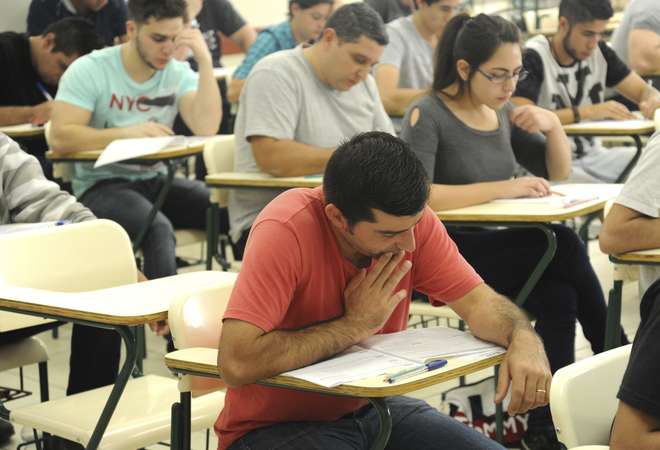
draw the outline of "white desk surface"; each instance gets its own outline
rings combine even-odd
[[[35,126],[31,124],[27,123],[26,124],[22,124],[10,126],[0,126],[0,132],[1,132],[12,138],[26,137],[33,136],[44,135],[44,126]]]
[[[322,185],[322,176],[286,177],[273,177],[269,175],[261,173],[223,172],[221,173],[206,175],[206,182],[210,187],[219,186],[226,187],[231,186],[240,187],[271,188],[314,188]]]
[[[205,144],[202,140],[198,142],[189,144],[184,147],[171,148],[167,148],[152,154],[139,156],[128,161],[156,161],[195,155],[202,152]],[[79,161],[88,161],[92,162],[97,160],[104,150],[93,150],[64,154],[56,153],[50,150],[46,153],[46,158],[54,162]]]
[[[189,273],[138,283],[100,290],[70,293],[42,290],[4,285],[0,285],[0,306],[10,308],[14,312],[31,312],[44,313],[61,317],[114,325],[138,325],[153,321],[166,319],[171,300],[175,297],[200,288],[234,282],[235,274],[215,271],[202,271]]]
[[[581,136],[626,135],[649,135],[655,132],[655,126],[654,121],[645,119],[617,121],[613,120],[593,121],[587,121],[562,126],[567,135]]]
[[[324,393],[346,395],[365,398],[374,397],[385,397],[395,395],[400,395],[450,380],[499,364],[504,359],[504,354],[480,359],[468,356],[448,358],[448,364],[441,369],[428,372],[391,384],[387,383],[382,375],[338,386],[334,388],[328,388],[287,376],[276,376],[264,381],[264,384],[275,385],[289,388],[310,390]],[[166,365],[170,368],[191,371],[195,374],[216,377],[220,377],[217,365],[217,349],[205,348],[191,348],[173,352],[165,355]]]
[[[620,191],[623,185],[619,184],[565,184],[552,187],[566,194],[575,195],[597,195],[596,199],[587,201],[568,208],[547,204],[517,203],[513,201],[509,203],[488,203],[450,210],[438,211],[437,216],[444,221],[507,222],[550,222],[564,220],[582,216],[603,209],[607,201],[616,197]]]

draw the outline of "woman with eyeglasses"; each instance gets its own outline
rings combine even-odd
[[[472,18],[466,15],[457,15],[447,25],[437,50],[432,91],[412,104],[405,117],[401,136],[422,160],[433,183],[429,203],[435,211],[463,207],[503,198],[546,196],[550,194],[550,185],[545,178],[529,176],[513,178],[517,163],[511,144],[513,133],[532,142],[538,133],[545,135],[545,166],[549,180],[561,180],[569,176],[571,160],[569,143],[556,116],[551,112],[534,106],[514,107],[509,101],[518,80],[525,76],[522,60],[519,31],[515,25],[502,18],[482,14]],[[580,321],[585,335],[595,353],[603,351],[606,317],[606,306],[601,287],[583,244],[572,230],[562,225],[552,225],[559,243],[554,258],[523,306],[536,320],[536,330],[543,340],[552,372],[573,362],[576,321]],[[449,233],[461,252],[488,284],[511,298],[515,297],[530,275],[547,246],[545,235],[534,229],[490,229],[448,227]],[[559,449],[548,407],[531,411],[528,432],[523,441],[524,449]]]

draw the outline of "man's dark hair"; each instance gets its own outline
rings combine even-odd
[[[139,24],[143,24],[152,18],[157,21],[165,19],[182,18],[186,23],[188,19],[187,4],[185,0],[129,0],[128,5],[128,13],[129,19],[134,21]]]
[[[562,0],[559,7],[559,17],[565,17],[570,24],[590,22],[596,20],[608,20],[613,16],[614,12],[610,0]]]
[[[367,132],[355,136],[347,142],[341,144],[331,157],[324,173],[323,188],[326,202],[334,204],[342,213],[351,227],[361,221],[374,222],[373,208],[391,215],[400,216],[411,216],[420,212],[427,202],[429,193],[429,182],[424,168],[421,162],[412,151],[407,143],[385,132]]]
[[[308,9],[320,4],[325,4],[334,5],[334,0],[289,0],[289,12],[292,5],[297,4],[302,9]]]
[[[381,17],[372,7],[362,1],[345,5],[336,10],[327,21],[325,28],[329,28],[334,30],[340,40],[353,43],[358,41],[363,35],[383,46],[387,45],[389,41],[385,27]]]
[[[101,49],[104,45],[102,38],[97,34],[93,23],[85,19],[78,17],[68,17],[55,22],[48,26],[42,34],[42,38],[51,33],[54,35],[54,45],[52,52],[61,52],[68,56],[76,55],[81,56],[85,55],[96,49]]]

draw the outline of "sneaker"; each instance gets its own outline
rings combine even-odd
[[[566,448],[563,444],[559,443],[554,429],[550,426],[545,427],[533,428],[528,429],[525,435],[521,441],[521,448],[524,450],[566,450]]]
[[[11,437],[14,433],[14,429],[12,424],[3,419],[0,419],[0,445],[4,445],[4,444],[8,443]]]

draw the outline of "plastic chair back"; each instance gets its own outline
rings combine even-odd
[[[627,365],[632,345],[626,345],[582,360],[562,368],[555,373],[552,382],[550,400],[551,410],[559,441],[569,448],[585,445],[608,445],[611,427],[618,403],[616,396]]]
[[[234,171],[234,150],[235,146],[234,135],[221,135],[208,141],[205,145],[203,153],[204,160],[209,174]],[[221,207],[227,207],[229,191],[226,189],[211,189],[211,202],[216,203]]]
[[[230,297],[236,277],[232,276],[225,285],[201,289],[194,293],[186,295],[172,301],[169,308],[168,317],[169,324],[176,348],[181,349],[196,347],[218,348],[222,324],[222,318]],[[202,377],[191,377],[187,386],[193,396],[198,396],[204,393],[225,388],[225,384],[220,380]]]

